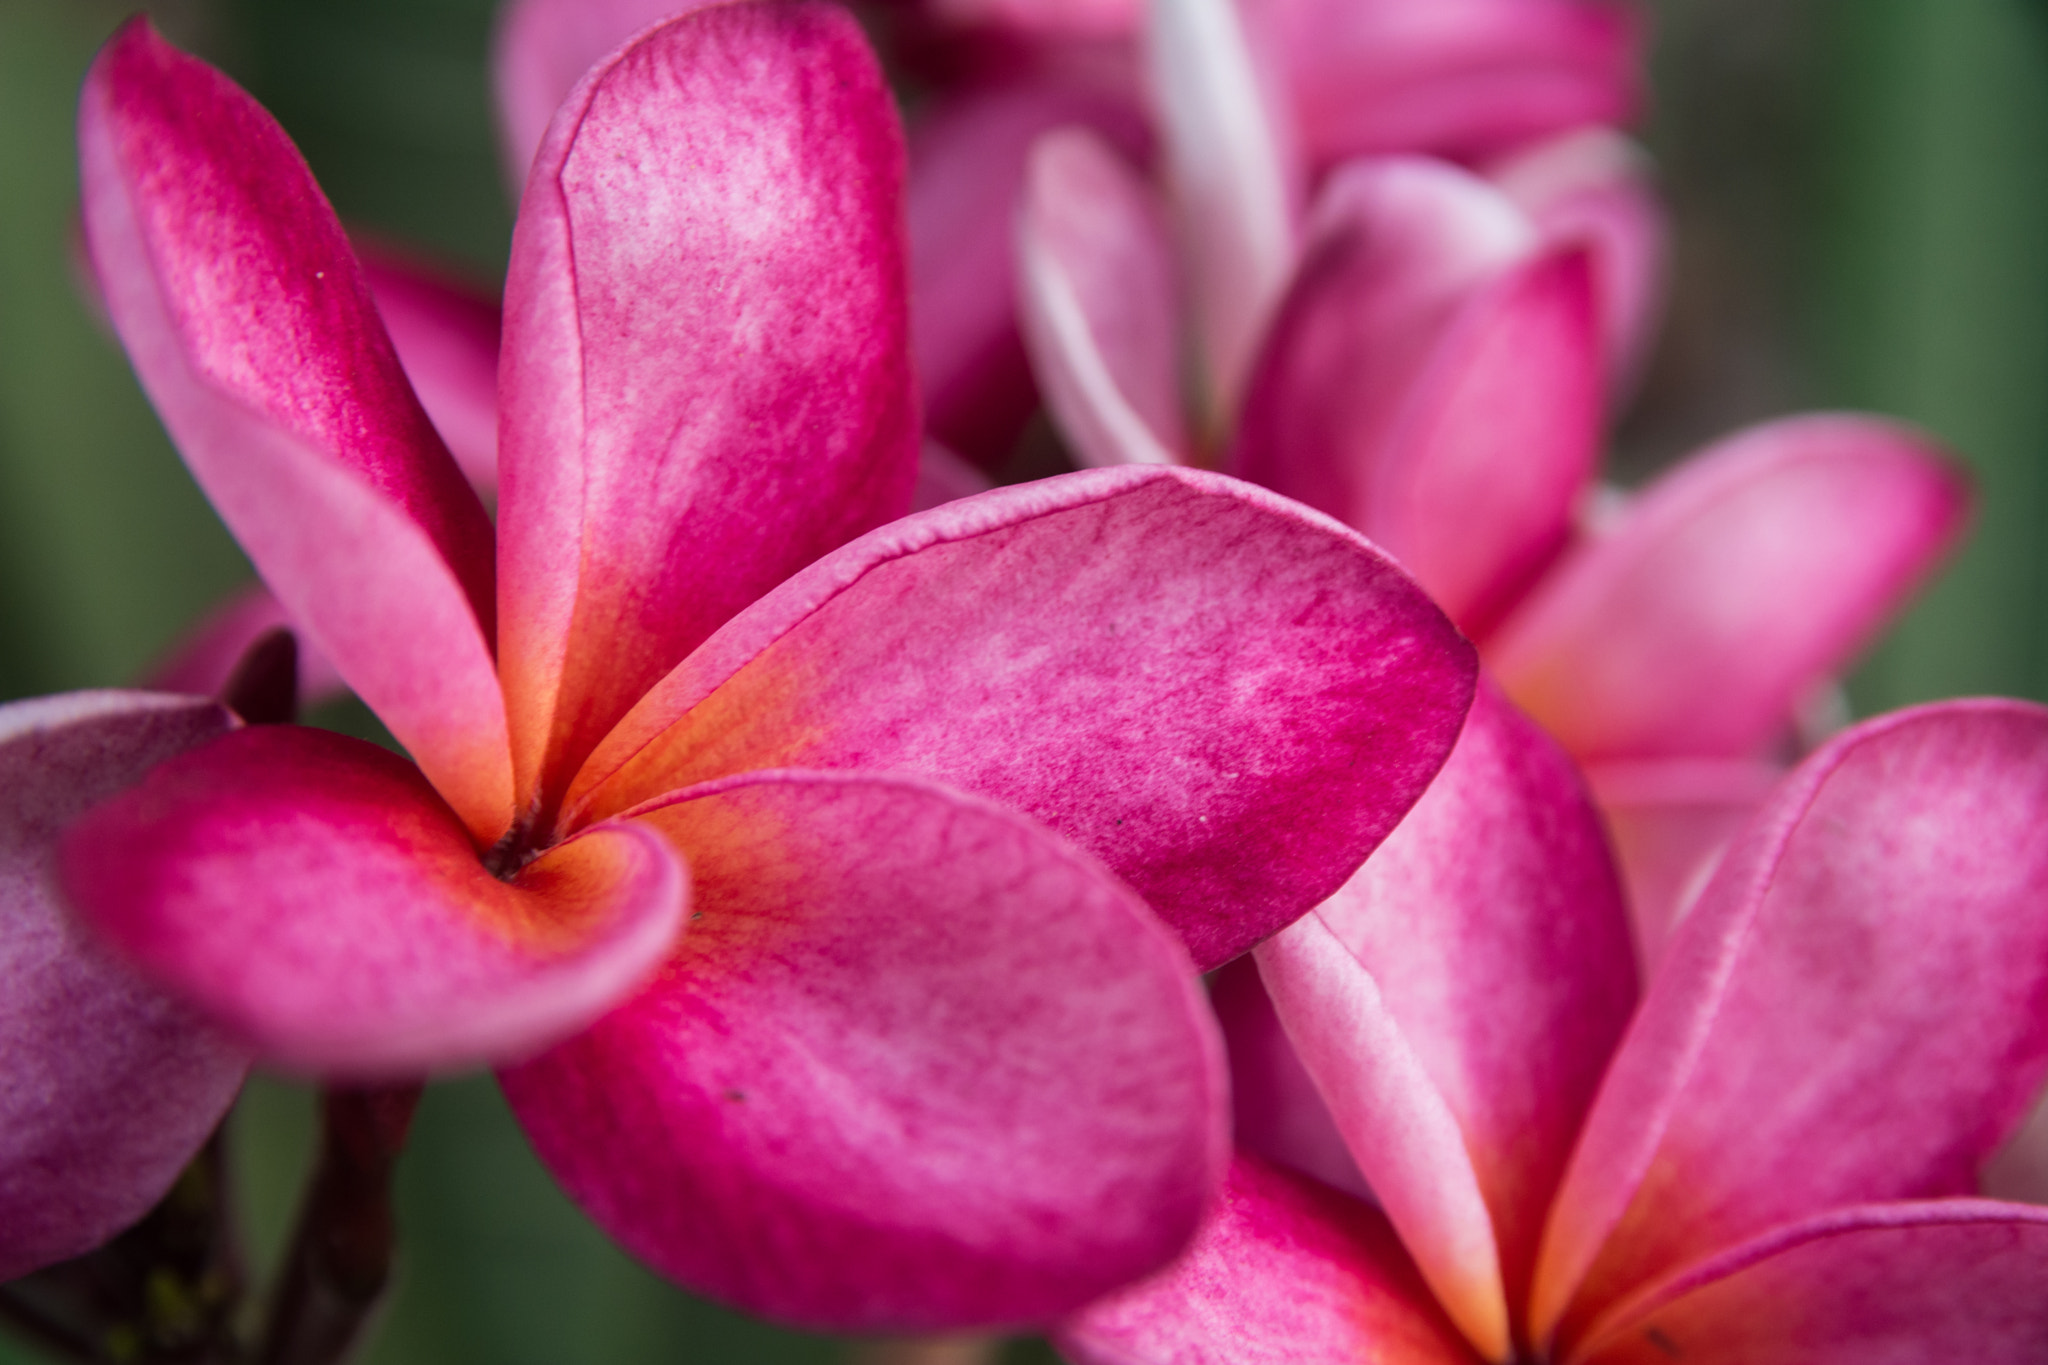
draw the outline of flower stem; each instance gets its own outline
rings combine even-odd
[[[391,1199],[392,1174],[421,1092],[420,1084],[380,1088],[328,1087],[322,1094],[322,1138],[318,1162],[286,1260],[257,1358],[257,1365],[335,1365],[347,1359],[359,1341],[388,1284],[395,1238]]]

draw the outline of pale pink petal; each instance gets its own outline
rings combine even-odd
[[[553,115],[591,67],[642,30],[715,0],[508,0],[499,10],[492,48],[493,81],[501,141],[509,182],[518,196]]]
[[[1968,1361],[1972,1365],[2038,1365],[2048,1336],[2048,1211],[1977,1199],[1854,1207],[1778,1230],[1688,1269],[1611,1315],[1571,1357],[1595,1365],[1812,1365],[1916,1365],[1934,1361]]]
[[[1246,397],[1234,458],[1235,471],[1379,536],[1391,531],[1416,538],[1397,518],[1404,508],[1383,506],[1382,485],[1407,486],[1423,446],[1400,439],[1406,414],[1462,309],[1537,249],[1535,226],[1496,187],[1457,167],[1411,156],[1353,162],[1332,175],[1309,222],[1302,261],[1276,316]]]
[[[219,696],[252,644],[272,631],[292,626],[281,603],[262,584],[253,584],[224,600],[144,672],[144,686],[161,691],[208,696]],[[304,709],[341,696],[347,687],[329,660],[301,638],[297,654],[298,704]]]
[[[1376,1210],[1332,1190],[1241,1156],[1234,1162],[1222,1198],[1187,1255],[1159,1276],[1106,1299],[1061,1326],[1057,1338],[1063,1354],[1078,1365],[1479,1365],[1480,1360],[1436,1307],[1390,1226]]]
[[[2048,1069],[2048,711],[2016,701],[1952,702],[1883,717],[1848,731],[1797,768],[1729,849],[1701,898],[1681,923],[1590,1116],[1546,1231],[1533,1300],[1533,1338],[1545,1341],[1561,1319],[1568,1334],[1626,1293],[1716,1249],[1842,1204],[1973,1191],[1979,1166],[2021,1122]]]
[[[987,475],[935,441],[927,440],[921,451],[917,481],[913,496],[913,510],[926,510],[962,498],[988,491],[992,485]]]
[[[85,810],[141,777],[153,764],[228,731],[235,722],[220,706],[196,698],[88,691],[0,706],[0,1281],[85,1252],[140,1218],[158,1200],[229,1108],[247,1066],[247,1054],[88,940],[58,903],[52,865],[60,830]]]
[[[1287,1036],[1263,983],[1254,955],[1245,955],[1209,975],[1211,1004],[1223,1033],[1230,1065],[1234,1141],[1241,1151],[1306,1174],[1370,1202],[1372,1195],[1316,1087]]]
[[[1537,728],[1482,685],[1456,751],[1421,801],[1336,897],[1259,949],[1258,960],[1281,1019],[1331,1108],[1361,1171],[1446,1308],[1485,1354],[1499,1358],[1509,1349],[1509,1306],[1523,1303],[1543,1219],[1586,1111],[1635,1001],[1635,972],[1626,911],[1597,817],[1571,764]]]
[[[1181,411],[1179,334],[1170,251],[1148,187],[1098,138],[1083,129],[1068,129],[1043,136],[1032,152],[1017,224],[1017,308],[1046,402],[1079,463],[1090,465],[1187,462],[1191,458]]]
[[[1742,433],[1689,460],[1630,504],[1613,531],[1582,543],[1552,571],[1487,645],[1487,658],[1506,690],[1576,756],[1586,760],[1663,757],[1748,757],[1790,727],[1794,709],[1818,684],[1844,667],[1922,581],[1958,536],[1967,517],[1969,493],[1959,470],[1922,435],[1892,423],[1849,415],[1817,415],[1779,421]]]
[[[681,785],[759,766],[904,770],[990,796],[1035,816],[1104,859],[1182,933],[1204,969],[1242,952],[1335,891],[1426,787],[1453,743],[1473,686],[1469,648],[1406,576],[1352,533],[1266,492],[1221,476],[1176,468],[1132,467],[1078,473],[993,492],[908,518],[811,566],[734,622],[651,693],[580,775],[565,817],[570,822],[614,813]]]
[[[1268,15],[1284,43],[1290,92],[1304,150],[1319,165],[1362,154],[1419,151],[1464,159],[1478,158],[1578,126],[1625,122],[1639,105],[1640,28],[1635,5],[1604,0],[1262,0],[1255,8]]]
[[[497,372],[502,313],[497,299],[398,253],[359,245],[368,284],[398,357],[425,410],[471,484],[487,496],[494,494],[497,481]]]
[[[1660,964],[1672,930],[1703,885],[1719,853],[1756,810],[1784,771],[1773,763],[1741,759],[1660,759],[1606,763],[1587,768],[1586,776],[1606,821],[1627,889],[1640,963],[1646,976]]]
[[[1133,156],[1146,152],[1149,137],[1142,114],[1128,99],[1096,85],[1051,78],[966,91],[922,118],[911,133],[906,207],[912,288],[912,332],[929,432],[978,464],[991,468],[1008,456],[1038,401],[1030,366],[1020,339],[1012,242],[1029,151],[1040,135],[1065,125],[1089,129]]]
[[[544,821],[578,762],[640,695],[737,609],[819,554],[907,510],[916,472],[917,420],[907,341],[901,210],[902,146],[889,94],[852,18],[824,4],[739,3],[699,10],[654,30],[590,74],[551,125],[518,221],[507,288],[501,443],[502,668],[523,813]]]
[[[503,707],[492,662],[493,600],[490,523],[408,387],[344,234],[295,149],[267,114],[215,70],[168,47],[139,19],[111,39],[88,76],[79,116],[86,229],[114,323],[153,401],[195,476],[296,624],[407,747],[480,840],[494,840],[510,820],[511,788]]]
[[[1204,392],[1202,398],[1212,435],[1228,429],[1267,320],[1286,285],[1296,254],[1295,220],[1303,187],[1284,110],[1233,0],[1149,0],[1144,53],[1172,196]]]
[[[754,773],[678,794],[639,814],[688,857],[696,889],[690,933],[653,986],[580,1037],[504,1077],[507,1094],[541,1156],[580,1204],[621,1243],[678,1282],[754,1313],[822,1329],[907,1330],[1043,1322],[1160,1266],[1186,1245],[1220,1180],[1227,1151],[1221,1051],[1185,954],[1133,894],[1091,858],[1026,819],[979,800],[919,782],[867,773]]]
[[[246,729],[156,768],[143,782],[70,827],[60,848],[64,889],[81,913],[151,975],[195,1002],[272,1061],[309,1072],[375,1079],[521,1058],[583,1027],[641,984],[661,964],[682,927],[688,877],[661,839],[635,827],[599,826],[499,879],[485,869],[460,822],[411,764],[375,746],[324,731],[274,725]]]
[[[1661,311],[1669,229],[1666,214],[1653,186],[1645,155],[1631,141],[1609,129],[1588,127],[1542,143],[1488,166],[1487,175],[1533,218],[1549,242],[1580,242],[1591,248],[1607,365],[1615,395],[1626,395],[1647,359]]]

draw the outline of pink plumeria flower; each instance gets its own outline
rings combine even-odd
[[[1599,517],[1588,518],[1612,378],[1637,364],[1653,303],[1659,228],[1636,166],[1609,136],[1588,134],[1523,155],[1487,175],[1413,155],[1357,158],[1331,172],[1299,231],[1293,228],[1284,147],[1226,0],[1186,0],[1160,9],[1155,43],[1170,170],[1165,197],[1101,142],[1078,130],[1051,135],[1037,147],[1018,230],[1021,308],[1048,405],[1080,458],[1093,465],[1217,464],[1347,521],[1396,555],[1474,640],[1500,683],[1584,764],[1617,827],[1650,958],[1712,853],[1776,778],[1774,753],[1803,703],[1852,659],[1953,545],[1967,516],[1967,490],[1951,462],[1918,432],[1860,416],[1814,415],[1768,424],[1724,440]],[[1185,387],[1187,338],[1209,361],[1200,393]]]
[[[198,698],[118,692],[83,692],[0,705],[0,1281],[91,1250],[139,1219],[159,1200],[226,1113],[247,1071],[249,1052],[191,1009],[118,962],[63,911],[55,880],[56,843],[66,826],[94,805],[137,781],[158,762],[225,734],[237,723],[221,705]]]
[[[1241,1154],[1221,1205],[1188,1255],[1158,1278],[1088,1310],[1067,1331],[1069,1357],[1086,1365],[1577,1363],[1588,1365],[1859,1365],[1872,1361],[2037,1362],[2048,1333],[2048,1210],[1970,1197],[1979,1170],[2048,1073],[2048,711],[2019,702],[1963,701],[1884,716],[1840,735],[1799,765],[1744,829],[1639,999],[1627,919],[1596,816],[1564,755],[1529,721],[1485,693],[1445,774],[1343,893],[1256,952],[1258,970],[1320,1099],[1314,1121],[1337,1131],[1372,1201]]]
[[[292,619],[413,757],[291,725],[243,729],[168,762],[69,830],[63,883],[75,906],[129,956],[277,1063],[330,1076],[374,1078],[493,1063],[540,1156],[595,1220],[666,1275],[753,1312],[824,1328],[903,1328],[1041,1321],[1165,1261],[1186,1241],[1221,1176],[1225,1121],[1220,1049],[1194,973],[1245,951],[1339,887],[1426,785],[1459,729],[1477,663],[1447,621],[1386,558],[1339,525],[1245,484],[1181,471],[1104,471],[968,499],[906,519],[918,444],[905,322],[900,139],[885,86],[852,21],[832,7],[784,2],[710,7],[649,31],[587,73],[543,138],[515,232],[504,319],[496,530],[408,389],[342,231],[283,131],[223,76],[131,25],[89,75],[80,116],[86,227],[113,321],[183,456]]]

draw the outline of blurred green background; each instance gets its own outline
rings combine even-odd
[[[1679,228],[1672,314],[1662,351],[1618,442],[1620,472],[1636,476],[1733,425],[1808,406],[1858,406],[1910,417],[1949,440],[1978,473],[1983,511],[1972,546],[1852,682],[1859,711],[1965,692],[2048,697],[2042,606],[2048,463],[2048,6],[2033,0],[1667,0],[1658,4],[1657,105],[1645,132],[1662,165]],[[0,0],[0,697],[125,682],[248,569],[182,471],[116,349],[95,328],[72,286],[73,99],[91,52],[133,4],[99,0]],[[833,1360],[840,1347],[751,1325],[668,1289],[614,1250],[571,1209],[534,1162],[487,1081],[431,1089],[401,1172],[402,1285],[369,1359],[377,1365]],[[501,271],[511,222],[494,147],[484,61],[492,0],[188,0],[149,7],[172,38],[222,64],[279,115],[351,221],[430,247],[489,279]],[[310,1096],[267,1080],[254,1086],[235,1123],[244,1204],[261,1266],[281,1239],[311,1136]]]

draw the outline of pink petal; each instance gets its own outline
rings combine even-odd
[[[1533,218],[1549,242],[1580,242],[1592,249],[1604,347],[1614,391],[1624,396],[1647,359],[1661,310],[1669,228],[1643,152],[1624,137],[1608,129],[1588,127],[1539,144],[1488,166],[1487,175]]]
[[[1085,854],[1019,816],[942,788],[874,774],[755,773],[681,793],[638,815],[687,854],[697,889],[691,932],[653,987],[579,1038],[504,1077],[508,1096],[544,1161],[600,1225],[667,1276],[751,1312],[818,1328],[911,1330],[1045,1321],[1163,1264],[1187,1243],[1220,1179],[1227,1149],[1220,1050],[1185,955],[1133,894]]]
[[[905,519],[812,566],[743,615],[658,687],[592,759],[565,808],[570,822],[611,814],[685,784],[755,767],[801,766],[906,771],[978,792],[1030,813],[1104,859],[1182,933],[1205,970],[1244,951],[1334,891],[1415,800],[1450,750],[1473,686],[1469,648],[1397,568],[1351,533],[1248,484],[1174,467],[1090,471],[997,491]]]
[[[148,392],[201,485],[298,626],[411,751],[479,839],[494,840],[510,820],[511,792],[504,715],[491,655],[493,599],[490,523],[408,387],[346,239],[297,152],[269,116],[215,70],[168,47],[140,20],[112,38],[89,73],[79,115],[86,228],[111,315]]]
[[[1627,918],[1599,821],[1571,764],[1536,727],[1482,685],[1457,750],[1421,801],[1336,897],[1259,949],[1258,961],[1282,1022],[1327,1101],[1361,1171],[1442,1303],[1485,1355],[1503,1359],[1509,1353],[1509,1305],[1524,1301],[1542,1221],[1587,1108],[1635,1002],[1635,972]]]
[[[1082,129],[1065,129],[1042,137],[1032,152],[1017,228],[1018,311],[1047,403],[1080,464],[1185,463],[1189,448],[1180,410],[1179,339],[1170,251],[1149,190],[1103,141]]]
[[[1850,1203],[1971,1191],[1979,1164],[2019,1125],[2048,1067],[2048,711],[2019,702],[1951,702],[1880,718],[1848,731],[1796,769],[1723,858],[1712,882],[1680,926],[1589,1119],[1546,1232],[1534,1297],[1534,1339],[1544,1341],[1563,1316],[1567,1334],[1623,1294],[1685,1263],[1781,1224]]]
[[[978,469],[935,441],[927,440],[921,452],[916,486],[913,495],[913,510],[924,510],[987,491],[992,487],[989,478]]]
[[[1240,1156],[1233,1164],[1222,1199],[1188,1254],[1162,1275],[1100,1302],[1064,1325],[1058,1335],[1062,1353],[1078,1365],[1478,1365],[1480,1360],[1436,1307],[1393,1232],[1376,1210],[1329,1189]]]
[[[1270,14],[1285,45],[1289,87],[1306,154],[1322,165],[1360,154],[1415,151],[1470,160],[1582,125],[1624,123],[1639,105],[1640,24],[1632,5],[1578,0],[1267,0],[1258,8]]]
[[[292,626],[281,603],[262,584],[252,584],[219,604],[145,672],[145,686],[158,691],[208,696],[219,696],[252,644],[274,630]],[[301,640],[297,660],[299,706],[307,709],[345,693],[346,685],[327,658]]]
[[[2048,1211],[1987,1201],[1950,1200],[1851,1208],[1775,1231],[1690,1269],[1610,1317],[1573,1359],[1601,1365],[1665,1365],[1674,1358],[1699,1365],[1875,1365],[1950,1360],[1980,1365],[2037,1365],[2048,1337]]]
[[[657,23],[701,7],[715,0],[508,0],[499,11],[492,53],[493,79],[505,165],[515,193],[526,184],[528,172],[555,113],[591,67],[635,35]]]
[[[502,667],[523,811],[545,818],[579,761],[636,699],[736,610],[809,560],[907,509],[916,469],[917,421],[907,346],[901,215],[902,147],[889,94],[856,26],[842,10],[817,4],[747,3],[702,9],[654,30],[589,75],[552,124],[518,221],[508,282],[501,443]]]
[[[1134,35],[1142,19],[1143,0],[928,0],[928,7],[952,23],[996,25],[1030,33],[1063,38],[1119,38]]]
[[[688,876],[660,838],[633,827],[600,826],[526,864],[504,882],[487,873],[461,824],[412,766],[382,749],[332,733],[289,725],[245,729],[166,764],[71,828],[61,846],[63,886],[81,912],[151,974],[201,1006],[275,1062],[309,1072],[378,1078],[518,1059],[581,1028],[639,986],[666,956],[682,924]]]
[[[367,282],[400,361],[422,405],[468,480],[487,496],[495,492],[497,480],[497,368],[502,318],[498,299],[397,253],[372,248],[362,252]]]
[[[1292,135],[1271,78],[1233,0],[1151,0],[1145,32],[1148,74],[1176,213],[1210,428],[1221,433],[1233,419],[1256,347],[1295,263],[1295,219],[1302,186]]]
[[[0,1281],[90,1250],[141,1217],[159,1199],[231,1105],[247,1066],[246,1054],[88,941],[58,903],[50,868],[59,831],[82,811],[134,781],[157,762],[227,731],[235,722],[223,709],[202,699],[89,691],[0,706]]]
[[[1661,964],[1671,932],[1702,886],[1720,852],[1755,812],[1783,772],[1772,763],[1739,759],[1657,759],[1600,764],[1585,773],[1608,827],[1627,888],[1639,957],[1646,976]]]
[[[1038,400],[1030,368],[1019,334],[1012,240],[1030,148],[1042,134],[1066,125],[1093,131],[1135,157],[1146,151],[1149,136],[1140,112],[1117,93],[1071,80],[1044,79],[975,90],[945,101],[918,123],[911,136],[907,201],[914,343],[929,432],[986,468],[1007,458]]]
[[[1961,532],[1970,498],[1960,472],[1925,437],[1895,424],[1856,416],[1820,415],[1777,421],[1731,438],[1688,462],[1641,495],[1613,531],[1583,544],[1565,559],[1488,643],[1488,659],[1506,690],[1576,756],[1589,760],[1662,757],[1748,757],[1788,727],[1795,704],[1848,662],[1926,576]]]

